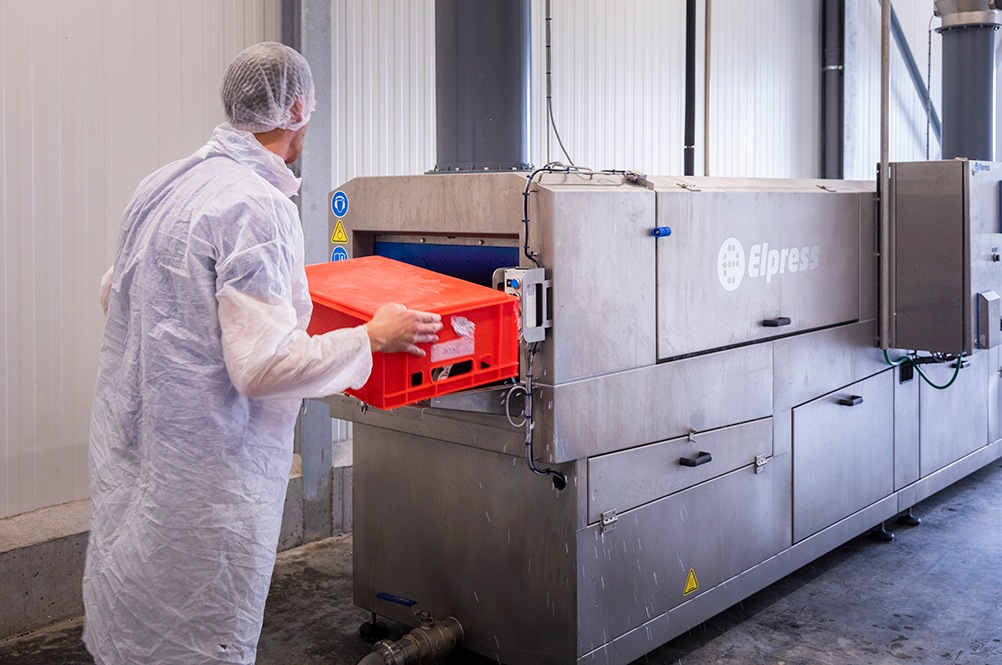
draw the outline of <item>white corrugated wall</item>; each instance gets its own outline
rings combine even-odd
[[[653,174],[681,174],[683,167],[685,0],[552,0],[552,85],[555,122],[568,153],[576,163],[599,168],[630,168]],[[760,0],[753,5],[737,0],[713,0],[711,14],[710,175],[809,177],[818,171],[819,3],[800,0]],[[355,176],[421,173],[435,166],[434,87],[434,0],[339,0],[331,6],[335,39],[334,88],[334,125],[340,139],[336,145],[334,186]],[[533,0],[532,161],[566,160],[552,134],[548,153],[545,107],[544,0]],[[697,84],[697,173],[703,173],[703,87]],[[702,76],[703,52],[697,56],[698,73]],[[702,9],[698,34],[702,49]]]
[[[195,150],[222,116],[216,90],[227,60],[247,44],[279,36],[279,0],[119,0],[0,2],[0,210],[4,211],[0,228],[0,377],[0,517],[86,496],[87,425],[101,324],[96,298],[96,281],[110,261],[119,215],[139,179],[161,164]],[[554,118],[569,153],[577,163],[599,168],[629,168],[660,175],[680,174],[683,168],[684,0],[552,0]],[[696,174],[704,173],[704,136],[708,136],[709,174],[754,177],[810,177],[818,175],[820,3],[801,0],[711,1],[710,127],[703,130],[703,52],[698,52]],[[434,0],[334,0],[331,4],[333,58],[332,85],[334,140],[332,187],[359,175],[421,174],[435,164],[434,57]],[[853,140],[846,177],[871,179],[879,145],[879,2],[848,3],[852,52],[847,54],[847,86],[857,80],[861,90],[847,96],[847,133]],[[900,118],[892,120],[892,159],[924,155],[924,111],[900,66],[892,76]],[[539,166],[548,158],[544,95],[544,0],[533,0],[532,161]],[[930,0],[895,5],[923,71]],[[934,99],[937,94],[938,43],[933,44]],[[700,2],[699,45],[702,49],[705,2]],[[564,160],[554,139],[548,157]]]
[[[333,64],[332,69],[333,125],[336,135],[332,187],[358,176],[417,174],[433,169],[435,159],[435,121],[434,0],[336,0],[332,5]]]
[[[647,173],[681,172],[683,153],[685,13],[685,0],[629,0],[617,3],[600,0],[553,0],[551,6],[553,118],[567,152],[576,164],[597,168],[633,169]],[[532,159],[537,166],[547,161],[544,2],[535,2],[533,11],[533,94]],[[551,133],[549,159],[568,161]]]
[[[880,3],[875,0],[846,2],[846,81],[845,126],[846,130],[845,175],[847,179],[874,180],[880,156]],[[890,48],[889,143],[888,147],[889,161],[926,160],[926,100],[918,93],[905,67],[901,52],[892,38]],[[929,61],[929,32],[934,0],[913,1],[892,3],[924,82]],[[931,102],[941,116],[941,39],[933,31],[931,47],[932,73]],[[928,139],[930,159],[939,159],[943,151],[931,130]],[[938,18],[932,25],[938,26]]]
[[[0,517],[87,497],[87,430],[102,320],[96,292],[100,276],[111,262],[119,217],[138,181],[156,167],[194,151],[223,117],[217,91],[226,63],[248,44],[279,37],[279,0],[93,0],[74,2],[64,0],[0,1],[0,338]]]

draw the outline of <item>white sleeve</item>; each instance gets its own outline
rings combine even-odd
[[[114,265],[112,265],[102,277],[100,284],[100,301],[104,314],[107,315],[109,307],[110,297],[110,293],[114,275]]]
[[[297,326],[297,315],[291,303],[283,302],[271,304],[227,286],[217,294],[224,361],[233,384],[242,395],[249,398],[281,397],[300,398],[315,398],[342,392],[348,388],[360,388],[367,380],[372,368],[372,358],[367,330],[362,326],[338,330],[311,337]]]

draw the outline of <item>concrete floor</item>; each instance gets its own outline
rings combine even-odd
[[[1002,464],[998,461],[914,507],[923,524],[915,528],[890,526],[897,536],[891,544],[875,544],[862,535],[636,662],[651,665],[754,664],[785,665],[858,665],[908,662],[971,665],[1001,665],[1002,657]],[[258,659],[262,665],[309,664],[354,665],[370,648],[356,637],[357,627],[368,615],[351,605],[351,537],[344,537],[298,548],[280,554],[268,603]],[[93,663],[80,643],[81,619],[76,619],[27,636],[0,642],[0,662],[4,665],[73,665]],[[485,665],[496,662],[459,650],[446,661],[447,665]]]

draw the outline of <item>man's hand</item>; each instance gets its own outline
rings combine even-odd
[[[403,351],[419,356],[426,356],[425,351],[419,348],[416,344],[435,342],[439,340],[436,334],[442,327],[440,315],[432,313],[406,309],[403,305],[396,303],[388,303],[377,310],[372,319],[365,326],[368,332],[371,350],[389,353]]]

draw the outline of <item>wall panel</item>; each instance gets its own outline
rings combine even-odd
[[[435,117],[434,0],[338,0],[332,4],[332,33],[334,37],[332,76],[332,114],[335,139],[331,188],[359,176],[417,174],[433,169],[435,161]]]
[[[119,0],[2,2],[0,9],[0,289],[0,517],[87,497],[87,435],[92,391],[103,320],[97,300],[99,277],[111,263],[120,215],[138,181],[156,167],[196,150],[223,117],[218,98],[219,82],[227,62],[249,43],[278,38],[280,1]]]
[[[845,177],[851,179],[873,179],[880,159],[880,3],[875,1],[846,3],[846,87],[845,120],[846,132]],[[900,51],[892,38],[890,55],[889,134],[889,161],[922,160],[926,158],[926,100],[916,90],[904,64]],[[917,2],[892,2],[920,73],[925,80],[929,61],[929,29],[933,8],[932,0]],[[941,39],[934,31],[931,35],[932,77],[931,102],[941,115]],[[935,135],[929,132],[929,159],[940,159],[942,152]]]

